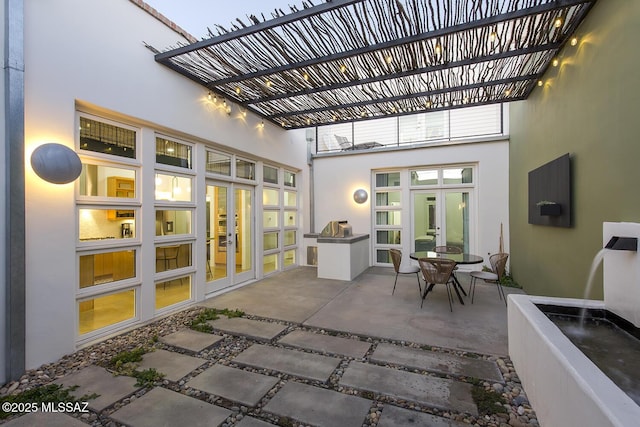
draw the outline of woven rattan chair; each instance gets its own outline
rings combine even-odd
[[[420,267],[413,265],[402,265],[401,261],[402,259],[402,251],[395,249],[389,249],[389,253],[393,263],[396,274],[392,295],[395,291],[397,280],[399,274],[416,274],[416,278],[417,277],[420,295],[422,295],[422,292],[419,273],[420,273]]]
[[[489,260],[491,265],[491,271],[474,271],[470,272],[471,280],[469,292],[471,293],[473,304],[476,282],[479,279],[487,282],[494,283],[497,285],[499,296],[504,301],[505,305],[507,304],[506,297],[502,288],[500,281],[504,275],[506,264],[509,254],[505,253],[498,253],[490,256]]]
[[[446,286],[450,307],[450,311],[452,311],[452,293],[449,285],[454,283],[452,273],[456,265],[456,262],[452,260],[444,258],[420,258],[418,261],[425,280],[430,291],[434,285],[443,284]],[[422,298],[421,309],[423,303],[428,291],[426,291]]]

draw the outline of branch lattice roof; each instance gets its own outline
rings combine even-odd
[[[230,30],[218,25],[216,34],[209,30],[211,37],[188,45],[183,44],[156,53],[155,60],[199,83],[212,91],[285,128],[298,128],[338,122],[359,120],[526,99],[560,50],[597,0],[334,0],[316,5],[307,0],[301,9],[291,6],[291,13],[275,10],[271,19],[250,16],[250,26],[239,20]]]

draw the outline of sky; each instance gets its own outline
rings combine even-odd
[[[215,0],[144,0],[151,6],[191,34],[197,38],[207,37],[207,26],[212,28],[218,23],[228,29],[237,17],[248,25],[247,15],[253,14],[260,18],[263,13],[267,19],[272,19],[271,12],[278,7],[286,13],[290,13],[289,5],[295,5],[302,10],[302,0],[233,0],[229,1]],[[322,3],[322,1],[313,1],[315,5]]]

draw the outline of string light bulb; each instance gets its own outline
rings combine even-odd
[[[342,64],[340,67],[340,71],[341,73],[345,73],[347,68],[346,65]]]
[[[238,85],[235,90],[236,94],[240,95],[242,90],[241,89]]]
[[[209,101],[212,101],[212,94],[209,90],[208,95],[208,97],[207,95]]]
[[[559,64],[559,60],[558,58],[554,58],[552,62],[553,67],[557,67]]]
[[[438,41],[435,46],[435,53],[438,55],[440,55],[442,51],[442,48],[440,42]]]
[[[555,28],[560,28],[562,26],[563,22],[562,18],[560,17],[559,17],[555,19],[554,24]]]
[[[543,82],[542,80],[538,80],[537,84],[538,84],[539,87],[542,87],[543,86]]]
[[[305,72],[303,75],[304,80],[307,81],[309,80],[309,74]]]
[[[572,37],[570,42],[571,46],[576,46],[578,43],[578,38],[579,37],[576,36]]]
[[[258,125],[259,128],[262,129],[264,128],[265,124],[264,125],[264,120],[262,120]]]
[[[493,31],[490,33],[489,40],[492,44],[493,43],[495,42],[497,38],[497,34],[496,31]]]
[[[385,59],[387,64],[391,64],[392,60],[393,62],[393,57],[390,55],[388,55]]]

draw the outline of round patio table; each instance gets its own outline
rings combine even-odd
[[[456,262],[456,264],[477,264],[483,262],[483,257],[477,255],[466,253],[457,254],[455,253],[445,253],[430,251],[417,251],[419,252],[414,252],[409,255],[411,259],[417,260],[421,258],[443,258],[450,259]],[[454,288],[461,304],[464,305],[464,302],[460,293],[461,291],[466,297],[466,293],[454,273],[453,277],[454,281]],[[426,287],[424,292],[423,299],[426,298],[427,294],[433,289],[434,285],[432,284]]]

